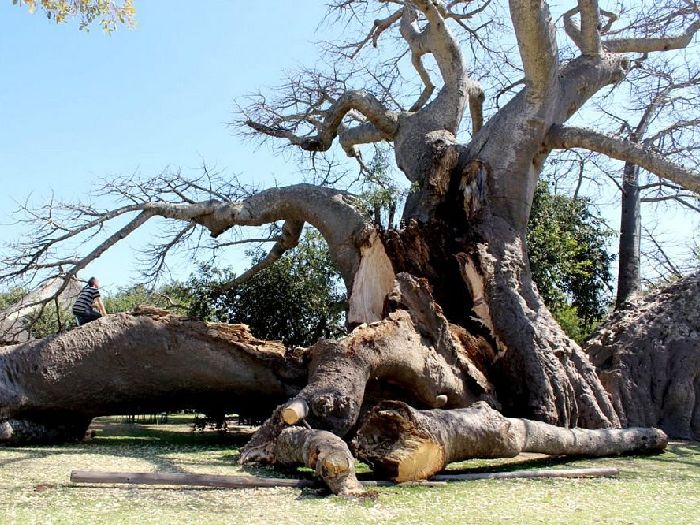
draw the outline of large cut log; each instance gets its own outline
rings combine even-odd
[[[378,476],[398,482],[425,479],[442,470],[448,463],[473,458],[513,457],[522,452],[535,452],[554,455],[603,456],[630,453],[656,452],[664,449],[667,443],[666,435],[658,429],[567,429],[539,422],[515,418],[507,418],[481,401],[466,408],[450,410],[417,410],[401,402],[385,402],[374,408],[364,417],[352,445],[358,458],[371,464]]]
[[[306,371],[301,354],[287,351],[281,343],[263,341],[253,337],[246,326],[199,322],[167,315],[163,311],[149,310],[138,314],[121,314],[111,315],[57,336],[0,349],[0,434],[0,440],[15,443],[34,441],[56,441],[81,438],[91,418],[101,415],[160,411],[170,409],[213,407],[246,414],[266,415],[273,407],[298,392],[306,382]]]

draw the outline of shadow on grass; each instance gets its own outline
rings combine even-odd
[[[95,431],[95,437],[91,440],[73,444],[53,445],[33,445],[25,447],[1,447],[0,451],[6,450],[21,456],[0,460],[0,467],[53,456],[83,454],[111,456],[117,458],[136,458],[145,460],[151,463],[159,470],[171,472],[184,472],[182,459],[172,460],[166,456],[174,452],[183,453],[194,453],[226,450],[228,454],[223,454],[216,460],[207,459],[207,464],[225,466],[230,466],[236,463],[239,448],[249,440],[252,430],[248,429],[232,432],[205,431],[201,432],[191,431],[191,421],[182,419],[174,422],[150,425],[119,423],[112,418],[97,418],[89,428]]]
[[[118,458],[138,458],[151,463],[157,470],[167,472],[187,472],[188,465],[237,466],[244,472],[257,476],[302,479],[313,479],[313,472],[306,468],[290,468],[286,469],[257,465],[238,466],[239,449],[247,442],[252,433],[253,428],[238,428],[229,432],[206,431],[198,432],[191,430],[191,421],[184,418],[156,425],[147,425],[119,422],[114,418],[98,418],[90,427],[96,431],[95,439],[86,442],[59,446],[1,447],[0,451],[7,450],[16,456],[0,460],[0,468],[21,466],[22,462],[58,455],[103,455]],[[525,455],[514,458],[496,459],[476,459],[452,464],[446,472],[452,474],[483,472],[488,473],[509,472],[519,470],[563,467],[567,465],[582,467],[581,460],[588,463],[597,462],[598,458],[531,455]],[[666,451],[662,454],[647,456],[626,456],[624,460],[649,459],[640,465],[631,460],[625,467],[632,476],[651,474],[655,471],[667,469],[672,465],[683,465],[677,475],[681,478],[692,476],[700,466],[700,442],[683,442],[670,442]],[[302,491],[298,498],[309,499],[324,497],[327,493],[316,488]],[[358,468],[358,479],[374,479],[374,475],[363,463]],[[191,458],[175,458],[168,457],[174,454],[187,454],[208,453],[206,461],[199,461],[195,455]],[[623,458],[599,458],[609,463]]]

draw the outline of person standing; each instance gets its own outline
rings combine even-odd
[[[79,326],[95,320],[107,314],[105,307],[100,296],[99,287],[99,280],[95,277],[91,277],[88,281],[87,285],[81,291],[77,298],[72,310],[77,319]]]

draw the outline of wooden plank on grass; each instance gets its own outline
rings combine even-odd
[[[70,480],[77,483],[114,484],[175,485],[180,486],[200,486],[224,488],[262,488],[281,487],[302,488],[319,486],[315,481],[283,478],[273,478],[252,476],[214,475],[186,473],[173,473],[153,472],[149,473],[129,472],[81,471],[75,469],[71,474]],[[429,487],[444,486],[449,481],[459,481],[489,479],[544,478],[570,478],[615,477],[620,473],[617,468],[592,468],[590,469],[524,470],[505,472],[483,473],[437,474],[430,480],[406,483],[400,485],[412,485]],[[395,486],[395,483],[387,481],[361,481],[365,487]]]
[[[74,469],[71,473],[71,481],[81,483],[137,484],[158,485],[177,485],[200,486],[228,488],[248,488],[287,487],[300,488],[318,486],[314,481],[282,478],[271,478],[252,476],[211,475],[187,473],[175,473],[153,472],[148,473],[128,472],[80,471]]]

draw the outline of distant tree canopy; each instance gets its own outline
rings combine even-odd
[[[606,241],[613,234],[600,218],[591,212],[589,200],[550,193],[547,183],[542,180],[538,185],[534,197],[527,238],[531,268],[536,283],[545,303],[570,337],[580,341],[585,338],[606,314],[610,300],[609,296],[611,279],[610,264],[613,258],[606,250]]]
[[[232,272],[211,267],[201,268],[198,274],[191,278],[187,286],[191,295],[190,315],[201,320],[248,324],[255,336],[260,338],[281,340],[288,345],[310,345],[321,337],[335,337],[344,333],[344,314],[346,306],[346,299],[338,272],[331,263],[326,244],[321,237],[308,230],[296,248],[289,251],[273,265],[261,271],[249,280],[231,289],[222,289],[221,285],[232,280]],[[255,263],[266,255],[260,250],[249,252]]]
[[[134,21],[135,10],[132,0],[113,1],[109,0],[13,0],[13,4],[26,5],[31,13],[41,10],[46,14],[47,18],[52,19],[59,23],[65,22],[73,18],[78,19],[81,29],[88,29],[94,22],[98,22],[104,31],[111,32],[120,24],[132,25]]]

